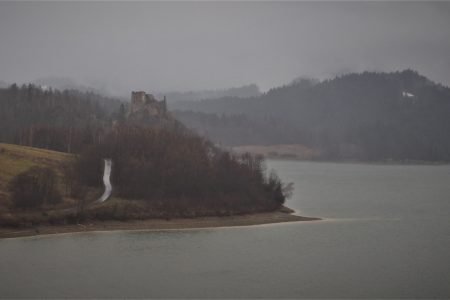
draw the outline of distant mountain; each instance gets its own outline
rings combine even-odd
[[[401,72],[385,73],[365,72],[344,75],[318,83],[306,84],[301,81],[273,89],[262,95],[245,99],[233,97],[224,97],[219,99],[173,103],[173,107],[182,118],[185,123],[206,134],[217,141],[221,141],[226,134],[226,144],[245,144],[256,143],[250,138],[242,138],[249,126],[259,140],[258,144],[302,144],[320,150],[324,159],[407,160],[450,161],[450,89],[432,81],[412,70],[406,70]],[[232,129],[226,119],[238,115],[247,122],[239,129]],[[204,114],[214,114],[220,118],[207,118]],[[286,131],[286,126],[290,126],[290,131]]]
[[[156,97],[162,99],[165,95],[169,103],[179,102],[186,101],[197,101],[205,99],[215,99],[225,97],[235,97],[244,98],[255,97],[261,95],[260,91],[258,86],[254,84],[249,85],[221,90],[207,90],[195,91],[177,92],[157,93]]]

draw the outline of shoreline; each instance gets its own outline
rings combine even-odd
[[[307,162],[330,163],[357,164],[384,165],[450,165],[450,161],[417,160],[411,159],[395,160],[397,159],[390,159],[370,160],[354,158],[329,159],[320,157],[320,150],[309,148],[301,144],[283,144],[279,145],[275,144],[270,145],[247,145],[229,146],[229,149],[238,153],[249,152],[256,155],[262,155],[265,159],[270,160],[296,161]]]
[[[398,166],[396,165],[403,166],[445,166],[450,165],[450,162],[442,161],[394,161],[396,160],[390,161],[380,161],[358,160],[316,160],[296,158],[289,158],[278,156],[264,156],[264,159],[268,160],[291,161],[305,162],[320,163],[324,163],[347,164],[358,164],[369,165],[392,166]]]
[[[122,221],[91,221],[84,224],[56,225],[44,225],[33,228],[14,228],[0,227],[0,239],[24,237],[43,235],[51,235],[72,233],[95,232],[132,231],[143,231],[147,230],[151,231],[168,230],[199,229],[246,226],[294,222],[314,221],[323,220],[318,218],[293,215],[290,210],[288,211],[283,209],[272,212],[267,212],[233,216],[219,217],[203,217],[190,219],[184,218],[180,218],[167,220],[159,219],[136,220]]]

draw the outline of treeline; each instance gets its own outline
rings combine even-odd
[[[173,108],[183,112],[177,113],[185,123],[215,140],[229,145],[262,144],[301,144],[321,151],[323,159],[398,160],[450,161],[450,139],[448,135],[450,128],[450,88],[434,83],[411,69],[400,72],[386,73],[367,72],[345,75],[321,82],[304,80],[297,81],[285,86],[273,89],[261,96],[244,99],[231,97],[193,102],[182,102],[173,104]],[[244,130],[240,131],[234,126],[230,126],[229,119],[241,118]],[[247,134],[250,129],[252,134]]]
[[[7,88],[0,89],[0,141],[3,142],[73,153],[80,152],[85,145],[98,143],[106,129],[110,127],[119,110],[121,102],[117,99],[108,98],[89,92],[81,92],[74,90],[68,90],[62,91],[42,88],[34,85],[24,85],[20,87],[14,84]]]
[[[147,205],[146,209],[162,216],[181,216],[222,215],[274,210],[284,202],[287,192],[284,186],[275,174],[266,175],[262,158],[246,154],[238,156],[222,150],[212,145],[210,141],[182,128],[175,130],[124,124],[115,126],[99,144],[86,148],[75,162],[74,173],[77,181],[86,186],[100,187],[103,164],[103,158],[111,158],[113,162],[112,182],[116,196],[126,199],[142,199]]]

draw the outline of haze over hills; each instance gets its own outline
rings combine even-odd
[[[101,94],[106,93],[99,88],[84,84],[81,83],[72,78],[66,77],[42,77],[33,81],[33,84],[40,86],[49,87],[60,90],[77,90],[81,92],[95,92]]]
[[[229,89],[207,90],[190,91],[180,92],[176,92],[156,93],[156,98],[162,98],[166,96],[169,103],[177,102],[182,101],[196,101],[206,99],[216,99],[226,97],[235,97],[244,98],[255,97],[261,95],[259,88],[256,84],[243,85],[245,86],[227,88]]]
[[[77,90],[81,92],[92,92],[103,96],[120,98],[124,101],[128,101],[131,88],[109,84],[100,80],[90,81],[86,82],[77,80],[70,77],[55,77],[41,77],[32,81],[32,84],[46,88],[57,89],[61,91],[66,90]],[[254,84],[249,84],[241,86],[219,89],[196,90],[182,91],[173,90],[164,92],[157,90],[152,92],[157,99],[162,99],[166,97],[168,102],[170,103],[182,101],[196,101],[206,99],[216,99],[226,97],[235,97],[244,98],[255,97],[261,95],[258,85]],[[5,88],[12,85],[0,80],[0,88]]]
[[[348,74],[320,82],[304,80],[270,90],[261,96],[244,99],[232,97],[194,102],[180,102],[173,105],[179,119],[189,127],[193,128],[219,142],[229,145],[239,145],[252,144],[261,145],[284,144],[302,144],[320,151],[322,159],[405,160],[450,160],[450,141],[448,134],[450,127],[450,88],[433,82],[411,69],[399,72],[385,73],[368,72]]]
[[[412,70],[386,73],[369,72],[348,74],[322,81],[304,78],[299,78],[284,86],[276,87],[261,95],[256,84],[220,91],[173,93],[174,98],[167,97],[169,102],[168,109],[173,111],[174,116],[187,126],[218,143],[228,146],[251,145],[301,145],[315,153],[314,159],[402,160],[450,161],[450,141],[448,134],[450,127],[450,88],[434,82]],[[13,101],[18,88],[1,91],[8,101],[2,104],[2,110],[4,129],[1,134],[3,141],[26,141],[25,137],[32,133],[38,140],[35,129],[42,133],[41,144],[53,143],[46,136],[50,133],[47,125],[58,125],[58,133],[53,126],[51,136],[64,141],[60,146],[56,141],[55,149],[66,149],[68,140],[63,134],[74,134],[74,129],[99,130],[107,123],[121,119],[128,104],[117,99],[97,95],[91,91],[70,91],[50,93],[35,86],[20,87],[20,101]],[[40,101],[27,103],[29,96]],[[214,99],[199,100],[208,95]],[[77,133],[79,138],[83,137],[82,130]],[[229,95],[221,98],[213,98],[221,95]],[[77,120],[84,124],[80,128]]]

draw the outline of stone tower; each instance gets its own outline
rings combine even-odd
[[[135,105],[144,104],[145,102],[146,95],[144,91],[132,91],[132,96],[131,101],[132,105]]]

